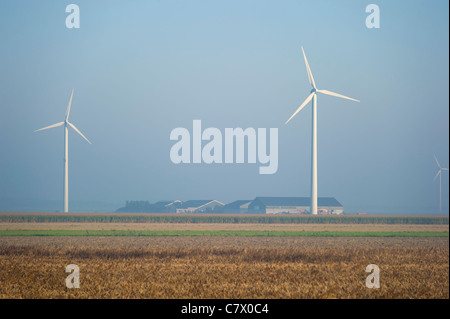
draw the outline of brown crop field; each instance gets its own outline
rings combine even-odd
[[[193,299],[210,298],[233,299],[249,298],[280,299],[329,298],[421,298],[436,299],[449,298],[449,218],[430,216],[344,216],[340,217],[274,216],[114,214],[14,214],[0,213],[0,298],[132,298]],[[368,264],[377,264],[380,270],[380,288],[368,289],[365,284],[368,274],[365,270]],[[65,282],[68,275],[65,271],[68,264],[76,264],[80,270],[80,288],[68,289]]]
[[[0,298],[269,298],[287,298],[291,299],[312,298],[449,298],[449,237],[439,238],[360,238],[342,237],[337,238],[281,237],[129,237],[24,237],[0,237]],[[65,267],[70,264],[77,264],[80,270],[80,288],[69,289],[65,287],[66,272]],[[380,289],[370,289],[365,286],[367,274],[364,269],[370,264],[377,264],[380,269]]]

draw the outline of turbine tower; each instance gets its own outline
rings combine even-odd
[[[435,155],[434,154],[434,158],[439,169],[437,173],[434,178],[434,182],[439,175],[440,197],[440,212],[442,212],[442,171],[448,171],[448,168],[442,168],[439,163]]]
[[[286,121],[285,125],[312,100],[313,101],[312,118],[312,143],[311,156],[312,158],[311,163],[312,167],[311,172],[311,205],[310,212],[315,215],[317,215],[317,93],[320,93],[359,102],[360,101],[327,90],[323,90],[317,89],[313,76],[311,71],[304,51],[302,46],[303,54],[307,71],[309,82],[312,87],[310,94],[306,99],[290,118]]]
[[[64,188],[64,193],[63,197],[64,203],[64,212],[68,212],[68,126],[72,127],[78,134],[80,134],[90,145],[91,143],[73,124],[69,122],[69,117],[74,90],[73,89],[69,102],[64,121],[39,129],[33,132],[36,132],[56,127],[64,125]]]

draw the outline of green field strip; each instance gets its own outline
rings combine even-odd
[[[0,236],[129,236],[133,237],[146,236],[186,236],[215,237],[219,236],[224,237],[449,237],[449,232],[410,232],[406,231],[392,232],[372,232],[324,231],[181,231],[137,231],[109,230],[105,231],[101,230],[94,230],[90,231],[84,230],[0,230]]]

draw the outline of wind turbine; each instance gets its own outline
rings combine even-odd
[[[434,178],[434,182],[439,175],[440,196],[440,212],[442,212],[442,171],[448,171],[448,168],[442,168],[439,163],[435,155],[434,154],[434,158],[439,169],[437,173]]]
[[[69,122],[69,117],[74,90],[72,92],[69,102],[64,121],[39,129],[33,132],[36,132],[56,127],[64,125],[64,212],[68,212],[68,126],[72,127],[75,131],[79,134],[90,144],[92,144],[73,124]]]
[[[302,50],[306,66],[309,82],[312,87],[310,94],[306,99],[290,118],[286,121],[285,125],[298,113],[312,100],[313,101],[312,120],[312,149],[311,153],[312,159],[311,163],[312,167],[311,178],[311,206],[310,210],[312,214],[317,215],[317,93],[320,93],[359,102],[360,101],[327,90],[323,90],[317,89],[313,76],[311,71],[304,51],[302,46]]]

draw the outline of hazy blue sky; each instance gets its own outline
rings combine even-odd
[[[63,162],[63,131],[61,127],[38,133],[34,130],[63,120],[71,91],[75,89],[70,120],[94,143],[89,145],[71,129],[69,136],[70,209],[75,210],[110,210],[120,207],[125,200],[200,199],[217,199],[224,202],[261,196],[310,196],[311,105],[307,107],[288,125],[283,124],[308,95],[310,88],[301,50],[304,46],[317,86],[362,100],[358,103],[319,95],[318,124],[319,196],[335,196],[348,211],[387,212],[436,212],[439,208],[439,183],[432,180],[437,171],[433,153],[446,168],[449,164],[449,4],[446,0],[419,1],[58,1],[0,1],[0,210],[62,210]],[[191,131],[193,119],[200,119],[204,128],[279,128],[279,169],[275,175],[258,175],[259,164],[201,164],[175,165],[170,161],[169,152],[174,142],[168,138],[172,129],[183,126]],[[72,2],[80,6],[81,29],[67,29],[65,7]],[[380,6],[381,29],[367,29],[365,8],[370,2]],[[448,211],[448,172],[443,173],[444,210]]]

